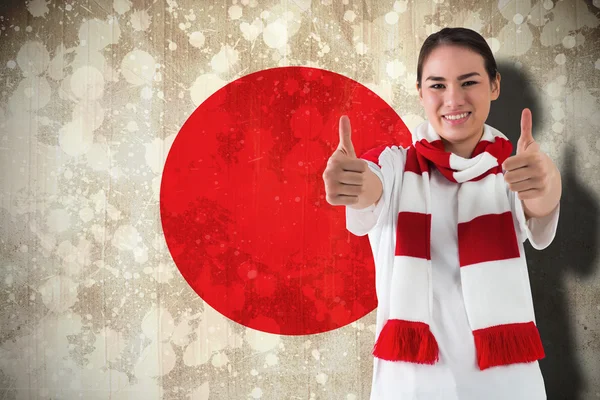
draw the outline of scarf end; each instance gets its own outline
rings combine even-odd
[[[403,361],[422,364],[433,364],[437,362],[439,358],[439,351],[437,342],[430,330],[429,325],[419,322],[392,319],[387,321],[380,334],[374,346],[373,355],[378,358],[389,361]]]
[[[527,323],[522,323],[501,325],[477,330],[473,332],[476,345],[478,366],[482,370],[496,366],[508,365],[518,363],[526,363],[536,361],[545,357],[545,355],[539,332],[536,326],[532,321]]]

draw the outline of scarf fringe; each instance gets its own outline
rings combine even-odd
[[[375,357],[389,361],[403,361],[422,364],[435,364],[439,358],[439,351],[437,342],[430,330],[429,325],[419,322],[392,319],[387,321],[380,334],[374,346],[373,353]]]
[[[480,370],[496,366],[532,362],[544,358],[545,354],[538,329],[533,322],[523,323],[501,325],[473,331],[477,353],[477,359]]]

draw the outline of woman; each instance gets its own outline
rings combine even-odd
[[[346,116],[340,119],[340,145],[330,159],[323,175],[329,204],[346,206],[348,231],[360,236],[368,234],[375,260],[378,303],[371,400],[472,399],[545,399],[546,395],[538,361],[544,352],[535,321],[523,245],[527,238],[535,249],[543,249],[553,241],[558,220],[561,191],[560,173],[548,156],[541,152],[531,133],[531,113],[524,109],[521,119],[521,134],[515,156],[509,158],[513,147],[502,133],[485,124],[493,100],[500,95],[500,78],[493,55],[486,42],[477,32],[463,28],[446,28],[427,37],[420,52],[417,73],[417,90],[428,119],[413,131],[413,145],[408,148],[385,146],[371,150],[357,159],[350,137],[350,122]]]

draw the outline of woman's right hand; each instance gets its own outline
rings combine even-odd
[[[367,207],[378,200],[382,191],[382,186],[380,180],[367,166],[366,161],[357,158],[351,139],[351,128],[348,116],[341,116],[339,124],[339,131],[340,141],[338,147],[329,159],[323,175],[327,202],[332,205],[344,205],[359,209]]]

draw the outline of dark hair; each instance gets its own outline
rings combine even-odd
[[[424,62],[433,50],[438,47],[444,45],[451,45],[462,46],[479,54],[483,57],[485,69],[489,76],[491,83],[496,77],[497,71],[497,67],[495,59],[491,50],[485,39],[478,33],[470,29],[457,27],[458,28],[444,28],[438,32],[429,35],[423,44],[421,48],[418,60],[417,73],[417,84],[420,89],[421,83],[423,67]]]

